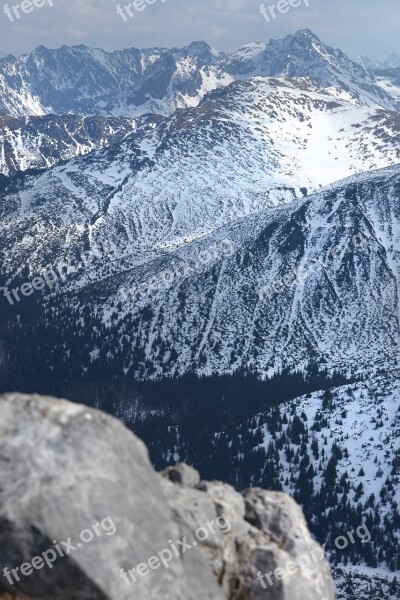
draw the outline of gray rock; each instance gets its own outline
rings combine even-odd
[[[174,520],[179,523],[182,531],[192,538],[196,536],[196,531],[199,526],[213,521],[214,526],[209,530],[210,534],[201,544],[199,548],[205,559],[212,567],[213,573],[221,588],[225,598],[236,598],[232,593],[232,588],[240,574],[240,567],[238,563],[237,545],[240,540],[245,539],[248,533],[249,525],[244,521],[245,510],[244,499],[231,486],[218,482],[201,482],[199,489],[189,489],[176,486],[172,489],[166,490],[169,502],[174,512]]]
[[[184,487],[180,485],[175,485],[167,479],[163,479],[164,492],[171,510],[171,519],[177,524],[179,533],[176,539],[185,539],[192,548],[184,553],[184,565],[186,577],[189,581],[188,595],[189,599],[198,600],[204,597],[209,597],[217,600],[226,598],[219,584],[219,576],[224,566],[224,541],[221,533],[216,524],[218,516],[215,504],[209,495],[190,487]],[[203,573],[207,573],[209,575],[204,578]],[[200,579],[202,586],[197,586]]]
[[[200,482],[200,476],[197,470],[190,466],[184,463],[177,464],[179,465],[169,467],[160,473],[161,475],[169,480],[174,483],[178,483],[187,487],[196,487]]]
[[[224,600],[333,600],[334,596],[329,566],[323,560],[322,550],[311,538],[300,508],[286,495],[254,488],[240,494],[228,485],[218,482],[199,482],[199,473],[186,465],[178,465],[158,474],[152,469],[145,446],[117,420],[97,411],[61,400],[15,394],[0,397],[0,564],[10,570],[19,567],[12,584],[0,572],[0,590],[43,600],[156,600]],[[20,566],[51,549],[56,556],[54,562],[34,569]],[[66,552],[64,543],[70,538],[75,549],[62,557],[57,555],[57,547]],[[151,567],[144,565],[133,572],[136,582],[129,578],[128,571],[151,558],[155,557]],[[167,565],[155,566],[163,556]],[[298,566],[289,572],[288,563]],[[121,576],[121,568],[124,572],[129,586]],[[286,569],[283,577],[276,569]]]
[[[229,526],[229,531],[219,531],[201,545],[201,551],[208,562],[212,564],[214,574],[218,580],[226,598],[233,600],[334,600],[334,588],[329,566],[325,560],[322,548],[311,538],[301,508],[286,494],[253,488],[239,494],[231,486],[217,482],[202,482],[196,490],[176,486],[175,491],[169,490],[167,494],[174,511],[174,520],[179,522],[184,531],[193,537],[198,524],[209,518],[212,510],[210,503],[211,498],[216,516],[223,515],[224,530]]]
[[[76,404],[36,396],[8,395],[0,399],[0,564],[12,569],[54,547],[53,540],[67,541],[70,537],[73,545],[82,544],[80,548],[55,561],[52,568],[44,567],[10,585],[5,577],[0,577],[5,590],[46,600],[127,599],[185,598],[183,568],[180,561],[171,561],[169,569],[160,568],[129,586],[120,578],[120,569],[127,571],[168,546],[168,541],[174,534],[169,508],[163,495],[159,478],[152,469],[144,444],[130,433],[118,420]],[[117,530],[112,536],[100,529],[101,535],[87,544],[79,541],[81,532],[109,516]]]
[[[245,519],[252,526],[249,536],[239,548],[239,562],[246,565],[243,580],[245,597],[254,600],[264,598],[292,600],[318,600],[322,599],[334,600],[334,590],[329,566],[325,559],[323,550],[311,537],[301,510],[294,500],[285,494],[253,488],[243,493],[246,508]],[[262,539],[254,530],[262,533]]]

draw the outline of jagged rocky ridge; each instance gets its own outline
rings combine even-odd
[[[134,48],[109,53],[81,45],[50,50],[41,45],[33,51],[18,58],[10,55],[0,61],[0,113],[18,116],[73,112],[85,115],[135,116],[149,112],[170,114],[178,108],[197,105],[208,91],[236,80],[256,76],[312,77],[321,87],[335,88],[338,95],[357,104],[394,109],[399,105],[389,93],[378,86],[373,74],[338,50],[325,45],[310,30],[302,30],[281,40],[272,40],[267,44],[259,43],[247,45],[230,55],[214,51],[204,42],[195,42],[181,49],[156,48],[139,50]]]
[[[1,565],[11,570],[52,548],[56,558],[48,552],[51,567],[31,568],[27,576],[17,571],[18,580],[11,584],[2,572],[0,591],[43,600],[110,599],[150,600],[162,597],[167,600],[224,600],[292,599],[297,600],[334,600],[332,578],[322,550],[310,536],[300,509],[287,495],[255,488],[239,494],[226,484],[201,481],[197,472],[184,464],[169,470],[161,476],[153,471],[144,445],[118,421],[98,411],[64,401],[37,396],[9,395],[0,398],[0,551]],[[121,575],[171,546],[172,541],[185,541],[185,555],[172,555],[165,568],[160,564],[127,585]],[[298,560],[303,564],[265,591],[257,579],[258,572],[267,573]],[[213,526],[206,539],[196,531],[212,522]],[[57,556],[56,544],[66,552],[65,540],[70,542],[69,553],[62,557]],[[87,536],[93,525],[97,523],[100,535]],[[198,540],[196,547],[187,547],[194,540]]]
[[[400,57],[397,53],[392,53],[385,61],[381,62],[377,60],[372,59],[367,56],[363,55],[357,58],[356,62],[363,66],[366,70],[370,70],[375,71],[381,69],[394,69],[400,66]]]

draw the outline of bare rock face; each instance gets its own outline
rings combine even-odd
[[[263,590],[275,590],[276,596],[271,595],[271,598],[283,598],[293,600],[317,600],[321,598],[334,599],[329,565],[324,559],[324,551],[312,538],[309,532],[301,508],[287,495],[282,493],[253,488],[245,491],[243,495],[245,503],[245,519],[250,525],[249,535],[240,548],[239,553],[239,564],[246,564],[244,580],[248,598],[266,598],[265,592],[260,594],[260,587],[254,584],[260,584]],[[259,533],[263,534],[264,540],[260,545]]]
[[[226,598],[233,600],[334,600],[334,593],[330,570],[322,549],[312,538],[309,532],[301,509],[290,497],[283,493],[251,488],[240,494],[230,486],[219,482],[201,482],[196,489],[164,483],[164,489],[174,513],[174,521],[178,522],[181,533],[194,540],[196,528],[210,518],[213,508],[219,517],[219,527],[217,532],[202,543],[200,549],[207,562],[212,565],[214,575],[218,580]]]
[[[242,494],[219,482],[200,482],[198,472],[186,465],[169,468],[161,476],[152,469],[145,446],[117,420],[93,409],[51,398],[13,394],[0,397],[0,593],[35,600],[184,600],[257,600],[334,600],[333,585],[328,565],[324,562],[322,549],[312,540],[299,507],[286,495],[251,488]]]

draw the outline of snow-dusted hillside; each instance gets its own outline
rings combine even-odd
[[[205,373],[216,371],[231,371],[244,366],[253,367],[260,372],[275,370],[283,364],[298,366],[316,357],[321,364],[363,372],[393,364],[399,351],[400,218],[399,205],[400,171],[397,167],[353,178],[328,188],[320,194],[293,205],[245,218],[171,255],[168,261],[164,259],[107,281],[109,299],[105,301],[103,285],[99,284],[100,303],[94,301],[98,311],[104,310],[104,323],[114,324],[116,338],[122,339],[125,334],[136,340],[157,372],[182,372],[194,367]],[[138,280],[148,281],[161,272],[181,260],[195,265],[195,273],[174,278],[171,286],[156,285],[148,296],[137,288]],[[223,240],[229,240],[235,249],[231,257],[220,251],[210,265],[203,265],[195,258],[210,247],[220,248]],[[271,292],[270,285],[293,273],[297,275],[307,269],[304,284],[300,280]],[[170,351],[162,350],[166,345],[174,349],[176,358],[171,364]],[[146,323],[141,317],[144,311],[153,315]],[[121,293],[121,282],[132,294]],[[337,246],[347,250],[331,252]],[[353,237],[361,232],[363,241]],[[126,367],[133,366],[126,357]],[[109,318],[115,311],[118,317]]]
[[[284,405],[256,419],[257,425],[264,433],[263,446],[268,457],[268,462],[273,461],[282,489],[304,503],[306,508],[317,503],[311,496],[333,494],[334,503],[326,502],[331,512],[329,522],[330,535],[326,538],[326,551],[333,565],[339,564],[334,571],[339,600],[353,598],[395,600],[400,592],[400,582],[392,583],[400,567],[396,549],[400,542],[400,522],[398,514],[398,500],[400,496],[400,371],[398,365],[391,375],[369,379],[364,382],[337,388],[330,393],[317,392]],[[365,523],[369,530],[369,535],[365,535],[364,560],[352,556],[352,546],[348,534]],[[298,444],[293,435],[294,414],[302,421],[304,428]],[[333,542],[339,535],[347,539],[347,548],[340,553]],[[318,516],[314,521],[317,530],[320,525]],[[295,457],[301,447],[300,459],[296,461]],[[312,471],[306,470],[312,464]],[[340,539],[339,546],[345,543]]]
[[[396,508],[393,503],[400,494],[400,425],[400,372],[398,368],[393,373],[393,377],[380,376],[363,382],[337,388],[329,396],[329,400],[324,408],[324,393],[317,392],[296,400],[296,414],[306,414],[304,419],[311,434],[308,444],[308,452],[312,455],[311,443],[313,439],[317,440],[319,449],[326,446],[324,456],[321,460],[321,467],[326,466],[331,456],[330,449],[335,442],[342,450],[346,450],[338,461],[336,467],[339,473],[339,480],[345,472],[351,489],[345,494],[352,505],[356,505],[359,500],[365,504],[372,493],[380,504],[380,514],[382,521],[386,515],[389,519],[394,516]],[[295,491],[290,481],[292,466],[285,461],[283,452],[279,462],[283,465],[280,476],[285,491]],[[381,491],[387,487],[387,479],[392,475],[394,479],[394,495],[390,490],[382,498]],[[313,481],[315,490],[319,491],[323,482],[316,468],[317,473]],[[264,445],[266,449],[273,438],[265,425]],[[283,405],[279,407],[281,415],[290,410],[290,405]],[[362,494],[355,491],[362,483]],[[299,468],[294,467],[295,474],[299,475]],[[289,484],[285,485],[285,480],[289,478]],[[326,437],[329,444],[324,444]],[[360,475],[361,469],[364,474]]]
[[[400,258],[400,214],[399,210],[400,168],[395,167],[347,179],[299,202],[246,217],[196,240],[188,241],[179,248],[138,254],[119,261],[116,254],[97,257],[85,270],[82,264],[66,278],[65,288],[82,287],[76,296],[50,300],[58,315],[55,325],[48,312],[46,318],[53,333],[46,336],[52,340],[57,331],[68,331],[68,339],[60,338],[59,355],[68,363],[68,356],[73,356],[74,364],[90,365],[89,355],[95,359],[92,366],[96,370],[104,360],[117,373],[129,372],[138,376],[183,373],[192,368],[202,373],[231,372],[241,368],[252,368],[261,373],[273,373],[283,366],[301,367],[313,360],[332,369],[363,374],[391,368],[396,363],[400,344],[399,312]],[[3,273],[12,272],[18,258],[28,255],[27,264],[40,257],[36,244],[41,230],[48,236],[39,252],[55,257],[64,235],[75,252],[66,255],[78,262],[77,241],[67,220],[44,224],[37,215],[32,219],[32,207],[24,203],[15,217],[2,224]],[[27,279],[30,272],[26,269],[17,276],[1,278],[10,288]],[[77,222],[82,236],[79,241],[87,239],[88,226]],[[7,246],[19,230],[19,242],[13,245],[13,256]],[[77,346],[76,339],[84,334],[87,340],[84,349]],[[52,363],[53,343],[50,357],[41,349],[45,362]],[[11,315],[19,312],[19,305],[8,307]],[[39,267],[31,269],[31,277],[40,273]],[[24,222],[30,220],[30,235]],[[8,198],[8,212],[13,200]]]
[[[400,568],[396,548],[400,541],[400,523],[398,513],[398,499],[400,494],[400,372],[397,367],[389,376],[380,376],[361,383],[340,387],[331,392],[318,392],[295,400],[259,417],[256,424],[264,430],[263,446],[270,460],[273,456],[282,489],[300,500],[305,468],[303,461],[294,459],[301,446],[301,454],[313,468],[310,474],[312,494],[320,495],[323,489],[334,494],[335,503],[330,507],[331,535],[326,538],[326,551],[332,564],[337,566],[334,570],[338,600],[353,598],[395,600],[400,592],[400,582],[395,578]],[[366,523],[370,534],[365,536],[365,560],[354,560],[348,532]],[[299,443],[293,443],[292,431],[294,414],[303,421],[304,430]],[[339,552],[333,541],[339,536],[347,537],[346,551]],[[328,484],[329,465],[334,465],[335,481],[340,482],[336,489]],[[278,446],[273,455],[270,444]],[[281,424],[276,434],[276,422]],[[282,444],[285,437],[289,444]],[[314,521],[318,528],[318,518]]]
[[[398,600],[400,592],[398,581],[398,577],[395,573],[382,569],[374,569],[352,565],[345,568],[343,566],[332,568],[332,573],[334,578],[336,590],[336,600]]]

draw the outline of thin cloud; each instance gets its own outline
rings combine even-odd
[[[393,52],[400,52],[398,37],[398,0],[324,0],[309,0],[310,6],[301,5],[267,23],[260,13],[260,0],[165,0],[157,0],[125,23],[117,13],[118,0],[53,0],[55,7],[45,6],[21,17],[17,22],[11,23],[0,7],[0,54],[22,54],[41,44],[52,48],[80,43],[109,50],[127,47],[178,46],[187,44],[194,40],[204,39],[218,49],[232,51],[251,41],[268,41],[272,38],[279,38],[303,28],[310,28],[327,44],[341,48],[352,56],[363,54],[376,58],[383,59]],[[276,3],[272,0],[263,0],[267,6]],[[16,0],[9,0],[9,5],[19,4]],[[125,0],[121,0],[121,5],[127,4]]]

